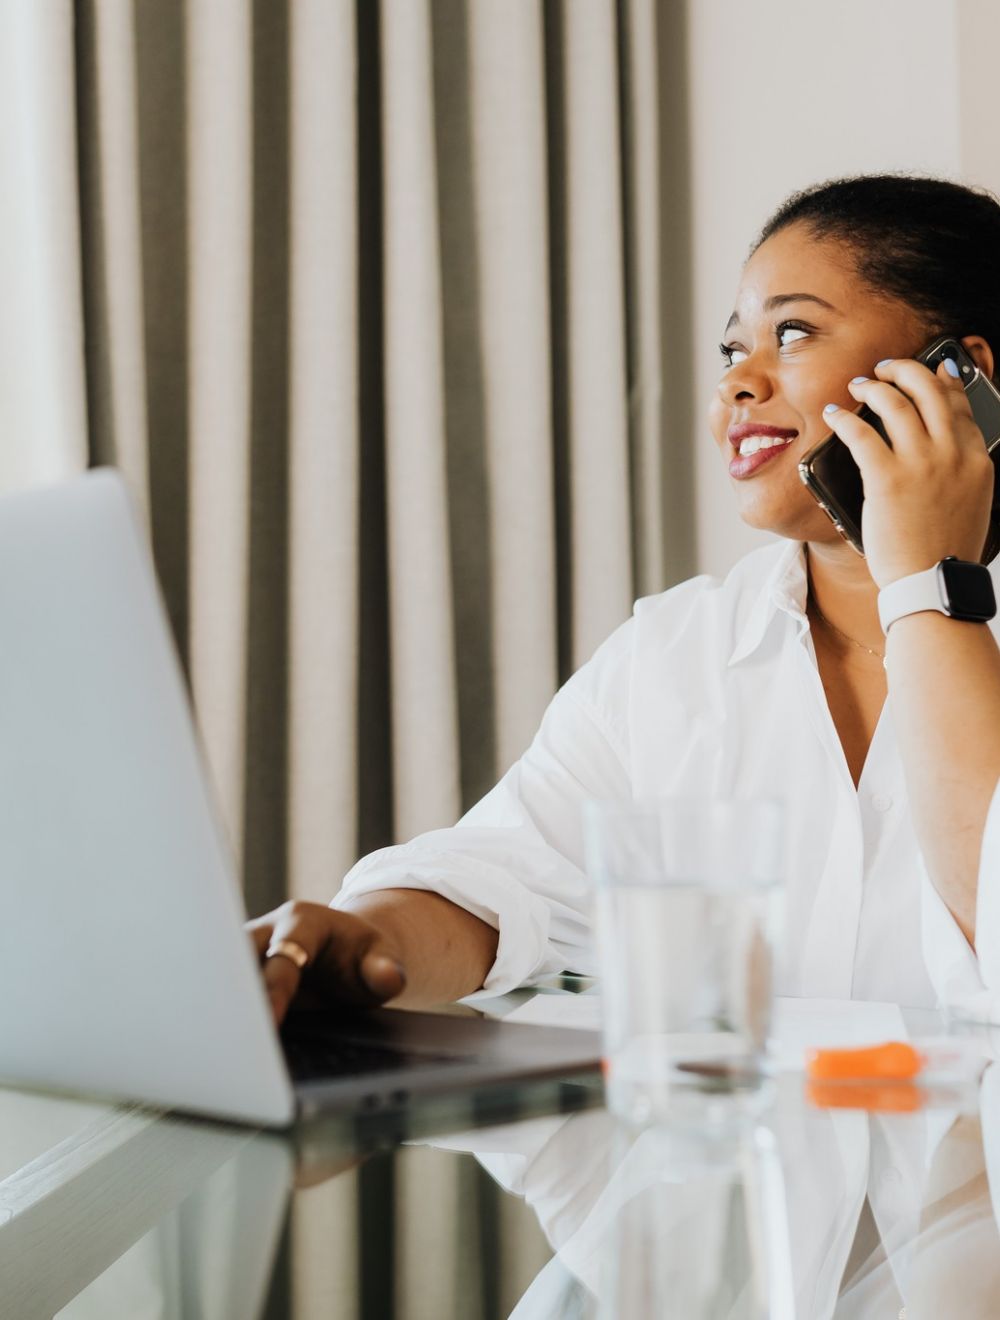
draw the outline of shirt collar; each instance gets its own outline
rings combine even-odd
[[[790,541],[785,544],[760,587],[728,661],[729,666],[736,665],[751,655],[759,647],[777,614],[785,614],[799,623],[799,637],[808,629],[808,621],[805,611],[807,596],[807,576],[804,547],[802,543]]]

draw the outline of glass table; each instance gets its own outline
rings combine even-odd
[[[0,1314],[7,1320],[35,1317],[164,1318],[344,1317],[455,1320],[679,1317],[690,1320],[754,1317],[990,1318],[1000,1316],[1000,1074],[987,1033],[968,1033],[985,1066],[977,1081],[814,1104],[797,1073],[780,1074],[763,1104],[711,1120],[628,1129],[604,1109],[599,1083],[578,1079],[456,1098],[377,1117],[333,1117],[283,1135],[14,1090],[0,1091]],[[906,1026],[919,1035],[942,1026],[927,1015],[910,1015]]]

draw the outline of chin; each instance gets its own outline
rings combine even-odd
[[[742,521],[749,527],[791,540],[819,542],[839,538],[832,524],[802,488],[809,503],[803,504],[800,499],[790,500],[777,500],[757,498],[741,501],[739,510]]]

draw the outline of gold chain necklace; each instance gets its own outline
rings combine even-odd
[[[827,628],[852,645],[881,660],[884,667],[888,668],[885,652],[876,650],[867,646],[846,634],[826,617],[820,608],[814,596],[810,595],[810,601],[817,615]]]

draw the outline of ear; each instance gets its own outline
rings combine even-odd
[[[980,336],[968,336],[962,338],[960,342],[971,355],[982,373],[989,379],[993,378],[996,365],[992,349],[985,339]]]

